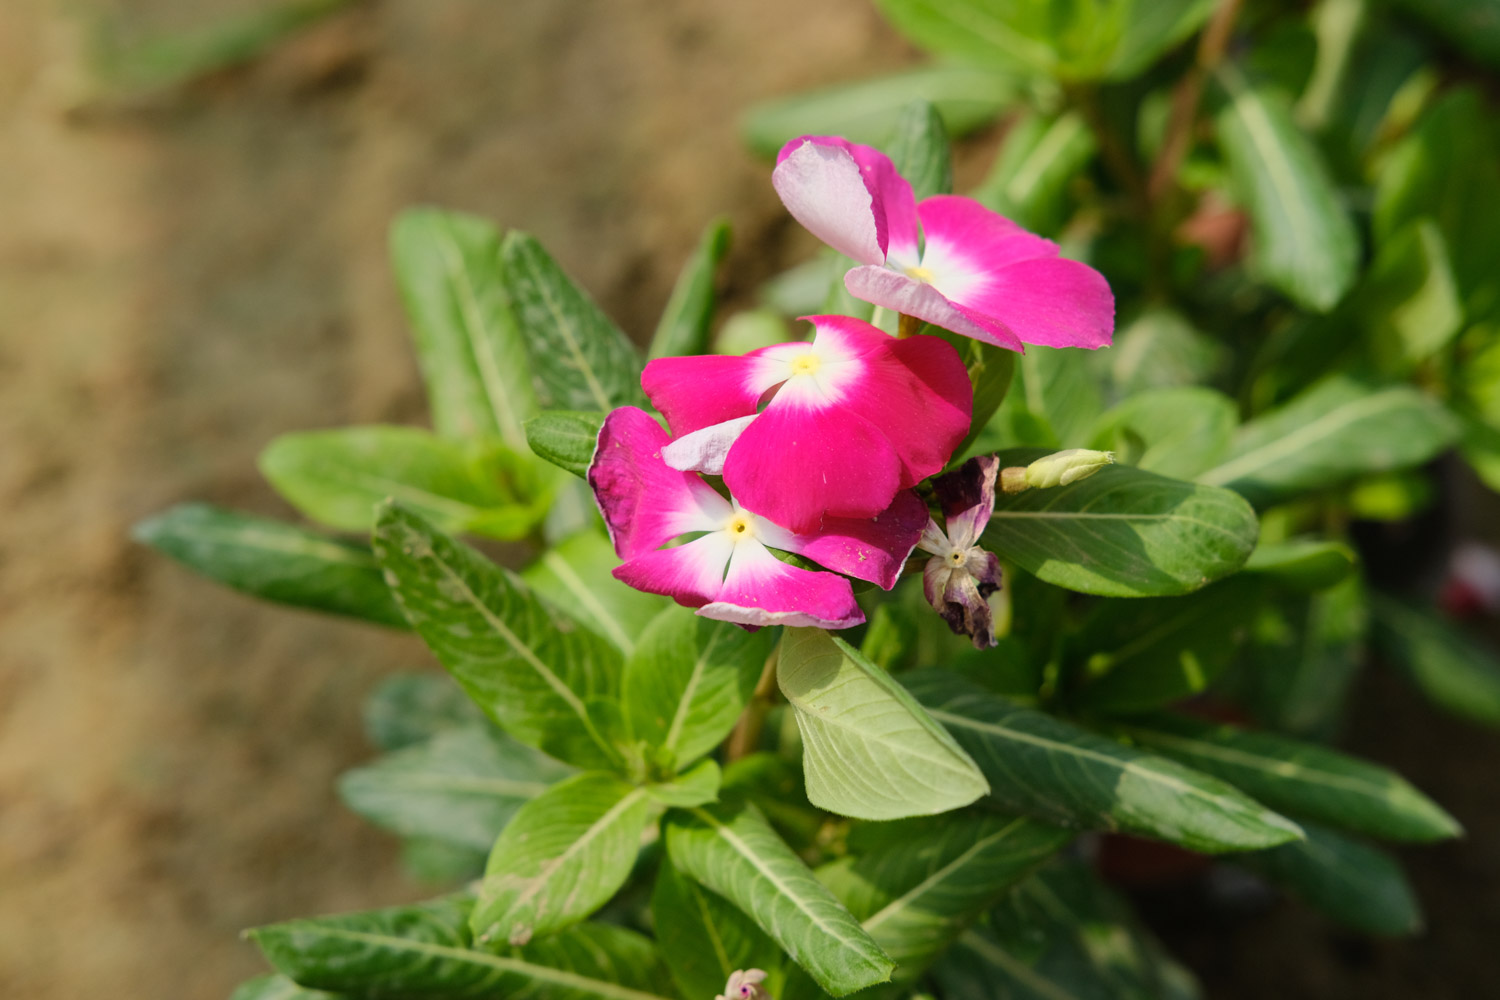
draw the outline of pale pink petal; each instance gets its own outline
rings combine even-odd
[[[803,555],[829,569],[891,589],[929,519],[927,508],[912,490],[902,490],[886,511],[870,519],[825,517],[821,531],[800,536],[763,520],[757,524],[757,537],[771,547]]]
[[[718,529],[732,513],[731,505],[695,475],[669,469],[662,460],[661,451],[669,436],[647,413],[635,407],[621,407],[606,416],[587,476],[617,553],[626,560],[688,532]]]
[[[980,322],[978,318],[959,308],[945,298],[930,284],[880,266],[865,266],[852,269],[845,275],[845,284],[851,295],[899,313],[910,315],[946,330],[1019,352],[1024,350],[1021,340],[1004,327],[991,322]]]
[[[674,436],[681,436],[701,428],[755,413],[760,395],[766,387],[756,388],[757,363],[755,357],[758,351],[742,357],[710,355],[662,358],[649,361],[642,375],[642,387],[655,408],[665,417]]]
[[[881,428],[837,405],[819,408],[783,400],[780,393],[731,447],[723,477],[730,491],[745,508],[801,534],[817,530],[826,516],[872,517],[887,508],[900,486],[901,462]]]
[[[885,260],[887,239],[884,211],[878,193],[869,186],[859,164],[848,150],[808,140],[795,140],[783,150],[772,176],[773,185],[791,215],[815,236],[844,255],[862,263],[880,263]]]
[[[662,457],[668,466],[677,470],[697,472],[710,475],[722,475],[724,462],[730,448],[751,421],[757,418],[755,413],[749,415],[706,427],[677,438],[662,448]]]
[[[902,487],[910,487],[943,468],[969,430],[972,417],[972,386],[965,366],[954,347],[937,337],[915,336],[899,340],[886,339],[884,357],[865,357],[865,377],[849,396],[846,407],[880,427],[896,450],[903,464]]]
[[[613,570],[615,578],[637,590],[669,596],[683,606],[698,608],[715,600],[723,588],[725,572],[736,544],[725,531],[714,531],[694,541],[677,547],[646,552],[632,558]]]
[[[854,599],[849,581],[835,574],[809,571],[780,562],[759,541],[744,541],[735,546],[728,573],[716,600],[700,608],[698,615],[750,626],[783,625],[832,629],[846,628],[864,622],[864,616]]]
[[[1114,299],[1106,280],[1096,270],[1082,263],[1062,258],[1024,260],[993,273],[988,280],[961,299],[952,299],[970,318],[988,318],[1012,332],[1026,343],[1052,347],[1100,348],[1111,344],[1114,321]]]

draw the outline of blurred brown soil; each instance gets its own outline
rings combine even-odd
[[[398,874],[393,841],[346,812],[332,792],[337,773],[369,756],[358,725],[361,698],[386,673],[431,662],[413,638],[258,604],[200,581],[127,540],[132,521],[188,498],[290,517],[255,473],[256,452],[278,432],[359,422],[423,422],[424,402],[386,259],[385,228],[398,209],[419,202],[472,211],[535,234],[635,337],[648,335],[678,268],[711,215],[729,212],[737,231],[730,286],[745,289],[784,263],[766,252],[791,236],[762,166],[741,151],[735,118],[751,100],[894,66],[911,55],[862,0],[715,0],[390,0],[360,5],[281,45],[254,64],[140,100],[111,100],[77,111],[87,23],[106,3],[9,0],[0,5],[0,645],[0,997],[225,997],[235,983],[265,967],[238,931],[274,919],[412,900],[429,891]],[[155,32],[195,28],[264,0],[114,2],[128,25]]]

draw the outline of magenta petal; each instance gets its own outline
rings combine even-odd
[[[873,358],[865,359],[867,375],[858,392],[852,394],[846,407],[869,420],[878,423],[900,456],[903,466],[902,487],[910,487],[943,468],[969,430],[972,417],[972,386],[964,363],[951,345],[934,336],[918,336],[885,342],[889,360],[882,364]]]
[[[682,546],[646,552],[627,561],[612,571],[615,578],[638,590],[669,596],[683,606],[698,608],[716,599],[723,587],[725,572],[736,544],[725,532],[715,531]]]
[[[887,239],[885,216],[878,191],[871,188],[859,164],[847,149],[810,139],[801,139],[784,146],[772,176],[773,185],[791,215],[815,236],[844,255],[862,263],[880,263],[885,260]]]
[[[660,453],[669,436],[646,412],[634,407],[621,407],[606,416],[587,476],[617,553],[626,560],[657,547],[686,532],[718,529],[732,514],[732,507],[696,475],[667,468]]]
[[[731,447],[723,478],[731,493],[743,507],[793,531],[803,534],[818,530],[825,516],[872,517],[888,507],[900,486],[902,463],[880,427],[838,405],[819,407],[783,399],[778,395]]]
[[[1111,344],[1114,321],[1114,298],[1104,277],[1086,264],[1062,258],[1042,258],[1021,261],[995,272],[961,299],[954,296],[952,301],[972,317],[982,315],[1002,324],[1026,343],[1052,347],[1100,348]]]
[[[1019,352],[1024,350],[1021,340],[999,324],[982,322],[946,299],[931,285],[883,267],[866,266],[852,269],[845,275],[845,284],[851,295],[899,313],[910,315],[946,330]]]
[[[847,628],[863,622],[865,617],[855,601],[850,583],[836,574],[809,571],[780,562],[759,542],[741,542],[736,546],[723,587],[716,600],[700,608],[698,613],[703,616],[750,626],[784,625],[833,629]]]
[[[993,271],[1027,259],[1057,256],[1058,248],[1054,242],[1030,233],[1015,223],[971,198],[947,195],[927,198],[917,208],[925,238],[922,265],[938,273],[948,270],[950,263],[965,270]]]
[[[874,583],[887,590],[893,587],[929,519],[927,508],[912,490],[902,490],[886,511],[871,519],[825,518],[821,531],[808,535],[797,535],[773,525],[762,525],[758,536],[772,547],[800,554],[831,570]]]
[[[655,408],[662,413],[676,437],[705,427],[755,413],[760,395],[767,386],[756,387],[757,366],[753,353],[742,357],[711,355],[663,358],[649,361],[641,378],[643,389]]]

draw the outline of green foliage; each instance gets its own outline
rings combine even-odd
[[[934,195],[951,194],[953,182],[950,143],[941,116],[931,103],[919,100],[912,103],[897,118],[892,136],[885,145],[885,149],[899,173],[911,183],[914,196],[919,202]]]
[[[637,642],[655,614],[670,603],[667,599],[635,590],[614,579],[611,572],[619,563],[611,545],[601,532],[590,529],[573,535],[547,549],[519,575],[529,588],[565,616],[577,618],[587,627],[616,646],[628,657],[634,652]]]
[[[1079,112],[1073,111],[1054,115],[1028,113],[1010,127],[1000,152],[989,173],[971,196],[1028,229],[1046,235],[1055,234],[1065,219],[1067,185],[1091,162],[1098,150],[1097,139]]]
[[[711,997],[721,993],[730,974],[737,969],[775,969],[782,957],[778,946],[750,918],[725,899],[682,874],[668,858],[660,866],[651,900],[651,909],[656,937],[677,987],[683,997]]]
[[[564,470],[583,478],[592,459],[604,417],[602,413],[553,410],[541,414],[527,421],[525,428],[526,443],[535,454]]]
[[[713,221],[706,230],[696,250],[683,267],[651,341],[648,353],[651,358],[708,353],[710,328],[715,306],[714,286],[717,271],[728,253],[730,230],[728,220],[720,218]]]
[[[1388,597],[1375,597],[1371,636],[1382,657],[1403,672],[1431,702],[1461,717],[1492,726],[1500,726],[1500,657],[1461,631],[1430,614]]]

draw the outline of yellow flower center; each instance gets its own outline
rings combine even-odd
[[[934,274],[930,269],[919,266],[906,267],[904,273],[909,277],[925,283],[931,283],[934,278]]]
[[[821,366],[821,360],[814,354],[810,352],[794,358],[791,363],[791,370],[794,375],[815,375]]]
[[[744,512],[737,512],[726,524],[725,529],[734,541],[748,540],[754,536],[752,516]]]

